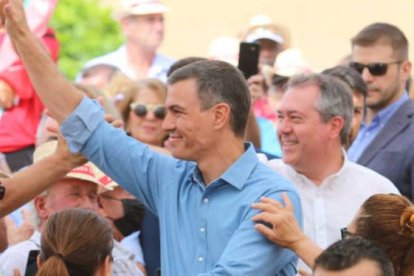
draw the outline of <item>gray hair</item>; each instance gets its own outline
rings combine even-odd
[[[344,125],[340,133],[340,138],[343,145],[347,143],[352,121],[353,113],[353,109],[352,92],[346,84],[338,78],[322,74],[302,74],[292,77],[288,84],[288,88],[304,86],[315,85],[320,88],[320,96],[318,100],[315,104],[316,109],[319,111],[322,121],[326,123],[332,118],[336,116],[342,117],[344,121]]]

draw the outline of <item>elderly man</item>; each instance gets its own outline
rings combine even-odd
[[[289,82],[287,92],[283,97],[278,110],[278,135],[283,153],[283,159],[267,161],[269,166],[289,179],[296,185],[299,190],[304,210],[304,232],[321,247],[325,248],[334,242],[340,239],[340,229],[346,227],[364,201],[370,196],[377,193],[398,193],[396,187],[387,179],[371,170],[351,162],[347,158],[342,145],[347,140],[351,126],[353,108],[352,101],[352,93],[348,87],[336,78],[327,75],[317,74],[295,76]]]
[[[363,28],[352,40],[352,60],[350,66],[359,72],[367,85],[368,91],[366,102],[368,109],[359,132],[348,153],[351,160],[374,170],[388,178],[395,184],[402,194],[414,201],[414,153],[412,149],[414,145],[414,104],[409,97],[405,86],[411,71],[411,63],[408,59],[408,41],[402,31],[395,26],[384,23],[376,23]]]
[[[251,144],[244,144],[244,135],[250,104],[249,92],[242,74],[230,64],[218,61],[202,61],[193,63],[175,71],[169,78],[169,88],[166,104],[168,111],[162,127],[169,133],[169,142],[173,158],[152,151],[145,145],[129,137],[121,130],[115,129],[105,122],[99,105],[81,95],[58,71],[56,67],[46,55],[27,27],[21,5],[18,1],[9,1],[6,7],[6,27],[27,68],[40,96],[50,112],[62,126],[62,131],[72,151],[80,151],[118,183],[138,198],[159,216],[160,223],[163,275],[277,275],[295,275],[296,256],[288,250],[271,244],[255,230],[251,219],[256,212],[250,205],[264,196],[280,200],[282,192],[286,192],[293,202],[296,219],[302,221],[299,197],[293,185],[259,162]]]
[[[77,207],[98,211],[98,202],[97,198],[98,184],[106,187],[96,175],[96,169],[91,162],[72,170],[65,176],[51,185],[46,191],[35,197],[33,203],[38,219],[37,229],[30,239],[17,244],[7,249],[0,257],[0,265],[7,275],[13,275],[13,270],[18,269],[21,275],[25,275],[27,261],[30,250],[38,250],[40,246],[41,233],[49,217],[54,213],[65,209]],[[113,275],[143,275],[133,257],[135,256],[115,242],[113,252],[114,261],[112,267],[113,271]],[[42,145],[35,151],[35,162],[53,152],[55,148],[55,142],[52,141]]]
[[[115,66],[125,74],[132,79],[150,78],[157,78],[165,82],[166,79],[166,73],[173,61],[172,59],[158,53],[157,50],[161,44],[164,36],[164,14],[167,8],[157,0],[126,0],[121,1],[120,10],[114,14],[120,25],[126,39],[125,44],[115,51],[94,59],[86,63],[85,69],[101,64]]]

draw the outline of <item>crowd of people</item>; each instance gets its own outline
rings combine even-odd
[[[0,212],[0,271],[7,275],[294,275],[414,275],[414,139],[414,103],[410,97],[411,75],[407,38],[400,29],[389,23],[375,23],[368,25],[351,38],[351,51],[349,56],[319,73],[313,71],[299,49],[291,48],[289,32],[265,16],[254,17],[238,41],[260,44],[256,74],[247,78],[237,68],[237,49],[226,49],[209,57],[184,57],[176,61],[157,52],[164,35],[164,14],[168,8],[157,0],[124,0],[114,15],[125,37],[125,43],[116,50],[86,62],[74,83],[66,79],[57,68],[59,43],[47,23],[54,5],[44,14],[41,28],[32,28],[29,10],[21,1],[3,0],[0,4],[0,57],[10,46],[14,54],[7,66],[0,66],[0,173]],[[27,219],[28,212],[35,220]]]

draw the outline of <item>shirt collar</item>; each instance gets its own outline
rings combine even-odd
[[[245,151],[224,173],[224,174],[210,184],[212,186],[216,186],[215,183],[220,179],[231,185],[239,190],[243,189],[248,179],[252,172],[259,162],[254,147],[251,143],[244,143]],[[206,187],[200,171],[197,166],[194,171],[192,176],[193,180],[201,186]]]
[[[380,123],[380,124],[385,125],[396,111],[405,101],[409,99],[409,97],[406,91],[405,91],[399,99],[395,102],[378,112],[376,116],[374,117],[373,121],[376,120]]]
[[[343,148],[341,148],[343,159],[344,161],[340,169],[336,172],[330,175],[323,180],[322,185],[319,186],[319,188],[324,187],[327,185],[333,188],[337,182],[335,181],[330,181],[333,179],[339,176],[344,172],[350,161],[348,160],[346,150]],[[297,182],[298,185],[303,187],[310,183],[316,187],[316,185],[309,180],[306,176],[295,171],[292,167],[288,165],[288,173],[293,176],[300,181]]]

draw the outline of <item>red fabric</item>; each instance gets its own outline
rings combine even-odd
[[[36,134],[37,129],[44,107],[34,90],[32,86],[28,74],[20,60],[5,70],[0,73],[0,79],[8,83],[12,88],[19,99],[18,104],[6,110],[0,120],[0,152],[13,152],[35,144]],[[53,32],[50,28],[41,40],[49,52],[54,61],[58,60],[59,44]]]

